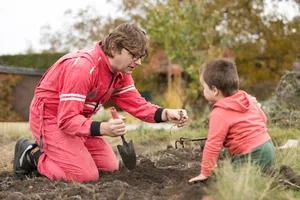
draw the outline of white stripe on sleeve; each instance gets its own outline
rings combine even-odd
[[[68,94],[61,94],[60,97],[60,101],[66,101],[73,100],[78,101],[85,102],[86,96],[79,94],[70,93]]]
[[[95,107],[97,104],[96,102],[89,102],[87,103],[86,101],[85,105],[86,107],[95,108]],[[98,104],[98,105],[97,108],[100,106],[102,106],[102,104]]]
[[[75,97],[84,98],[85,100],[86,96],[80,94],[70,93],[68,94],[62,94],[61,93],[60,98],[65,97]]]
[[[74,65],[76,65],[78,61],[80,58],[81,57],[78,57],[73,64]]]
[[[128,88],[127,86],[127,89],[122,90],[117,92],[112,95],[112,96],[116,96],[117,95],[122,94],[129,91],[134,90],[136,89],[134,85],[132,85],[132,86]]]
[[[92,74],[92,72],[93,72],[95,67],[94,67],[90,70],[90,74]]]
[[[132,84],[128,86],[121,88],[115,90],[118,92],[123,90],[127,90],[126,89],[131,87],[135,87],[134,84]]]
[[[86,101],[84,99],[76,98],[72,97],[74,98],[60,98],[60,101],[67,101],[72,100],[84,102]]]

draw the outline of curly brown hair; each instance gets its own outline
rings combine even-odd
[[[124,47],[132,52],[137,56],[139,57],[143,55],[147,55],[148,54],[147,50],[149,45],[149,41],[147,36],[145,32],[134,23],[128,22],[126,23],[121,24],[110,33],[103,41],[101,45],[102,50],[103,50],[106,55],[113,58],[112,51],[115,51],[120,52]]]

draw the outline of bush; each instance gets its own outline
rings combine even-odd
[[[23,119],[20,115],[13,111],[13,104],[12,106],[13,98],[14,94],[13,96],[15,86],[23,79],[23,76],[19,75],[5,74],[0,74],[0,110],[1,108],[0,117],[0,121],[6,121],[4,122],[11,121],[22,121]]]

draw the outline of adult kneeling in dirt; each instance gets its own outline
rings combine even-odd
[[[90,118],[109,98],[124,110],[143,121],[154,123],[169,121],[183,127],[187,122],[187,114],[185,110],[175,109],[164,109],[145,100],[136,89],[131,74],[147,55],[148,42],[146,34],[136,25],[132,23],[124,23],[111,32],[104,40],[97,43],[94,47],[67,54],[58,60],[44,75],[37,86],[30,108],[30,127],[37,143],[32,143],[26,139],[21,139],[16,143],[14,161],[14,176],[22,177],[37,169],[39,173],[53,180],[80,181],[98,180],[99,176],[98,170],[104,170],[111,171],[118,170],[119,166],[118,160],[111,147],[103,136],[117,137],[126,134],[124,122],[120,119],[111,119],[107,122],[92,121]]]
[[[234,165],[237,166],[248,161],[249,157],[253,163],[263,168],[269,167],[273,164],[275,157],[275,149],[267,130],[266,123],[267,119],[264,113],[259,106],[255,99],[244,91],[239,90],[239,80],[236,66],[234,62],[226,59],[216,59],[206,64],[200,71],[200,82],[203,87],[203,92],[206,99],[210,102],[214,103],[212,112],[210,115],[210,120],[208,138],[204,148],[201,167],[201,171],[199,175],[189,180],[189,182],[201,181],[206,179],[211,175],[223,145],[228,149],[232,157],[231,159]]]

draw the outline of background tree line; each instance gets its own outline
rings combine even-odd
[[[291,20],[277,13],[265,14],[266,5],[264,0],[185,0],[123,0],[118,9],[123,13],[123,17],[111,17],[105,18],[99,14],[100,12],[89,6],[75,13],[71,10],[65,11],[65,16],[73,21],[59,30],[53,30],[48,26],[43,27],[41,43],[48,45],[44,52],[64,52],[85,47],[89,45],[94,45],[95,41],[100,40],[119,24],[128,21],[134,21],[141,25],[149,34],[151,41],[151,55],[158,49],[163,49],[169,57],[170,63],[178,63],[182,70],[181,88],[180,93],[183,107],[197,105],[202,98],[197,71],[204,62],[216,57],[220,57],[229,49],[237,64],[241,80],[241,88],[249,90],[260,99],[265,99],[269,97],[284,71],[292,69],[292,64],[295,60],[296,54],[300,54],[300,36],[299,32],[300,24],[300,18],[299,14]],[[142,70],[139,70],[139,83],[155,82],[156,76],[147,76],[147,80],[141,78]],[[289,3],[294,4],[298,12],[300,9],[300,0],[290,0]],[[280,0],[271,0],[271,4],[278,4]],[[117,3],[111,0],[106,3]],[[154,88],[144,88],[154,90]],[[266,93],[261,92],[265,89]]]

